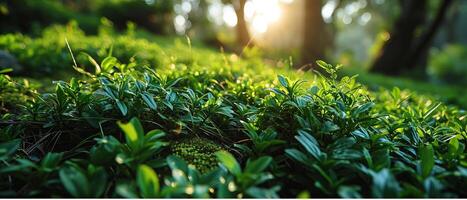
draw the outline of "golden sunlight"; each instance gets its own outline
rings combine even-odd
[[[248,0],[245,5],[244,11],[245,15],[245,19],[249,25],[252,34],[256,35],[265,33],[272,24],[278,22],[280,19],[283,11],[282,4],[290,4],[295,0]],[[227,26],[232,27],[237,26],[237,20],[235,11],[233,5],[226,5],[222,7],[221,7],[219,3],[212,5],[210,9],[210,15],[216,16],[216,13],[222,13],[221,16],[223,21]],[[214,19],[217,17],[211,17]]]
[[[265,33],[268,29],[269,25],[279,20],[282,14],[282,10],[280,5],[282,2],[289,3],[292,1],[290,0],[286,1],[280,0],[251,0],[246,3],[245,8],[245,18],[249,23],[253,34],[260,34]]]

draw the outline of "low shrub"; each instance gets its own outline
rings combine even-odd
[[[450,84],[467,85],[467,80],[464,78],[467,74],[467,49],[465,46],[457,45],[449,45],[440,50],[436,50],[430,58],[428,72],[431,75],[439,82],[442,82]]]
[[[89,33],[97,33],[100,17],[90,14],[79,13],[59,1],[53,0],[44,0],[40,1],[30,0],[8,0],[1,2],[7,11],[0,14],[2,18],[0,22],[1,27],[0,32],[3,33],[19,32],[36,34],[40,34],[41,30],[49,25],[58,24],[65,24],[74,19],[78,20],[81,27]]]
[[[164,57],[164,52],[158,45],[143,39],[137,39],[130,36],[123,35],[114,37],[110,35],[104,34],[97,36],[87,36],[78,28],[76,23],[72,22],[66,26],[53,26],[44,30],[41,38],[31,38],[28,36],[20,34],[8,34],[0,36],[0,48],[10,53],[15,56],[24,68],[23,74],[33,75],[54,74],[61,71],[73,72],[72,61],[69,50],[68,52],[65,41],[66,38],[75,51],[77,60],[85,66],[92,67],[92,63],[88,62],[88,56],[81,52],[86,52],[97,59],[104,59],[109,53],[123,61],[135,61],[142,65],[160,66],[166,63],[167,58]]]
[[[19,112],[5,114],[0,131],[9,135],[0,145],[0,179],[0,191],[3,196],[42,197],[225,197],[317,197],[467,197],[463,187],[467,180],[467,162],[465,146],[467,135],[466,112],[453,107],[443,105],[429,98],[396,89],[389,91],[371,92],[355,81],[355,77],[336,78],[340,67],[318,62],[327,76],[318,75],[313,79],[287,78],[263,67],[247,68],[243,61],[222,60],[205,66],[190,63],[157,69],[131,64],[120,63],[115,57],[108,56],[100,62],[95,62],[93,71],[74,66],[84,77],[57,82],[54,92],[37,94],[34,101],[25,102]],[[197,145],[176,138],[204,137]],[[210,156],[206,164],[199,158]],[[214,168],[214,154],[219,166]],[[192,152],[182,151],[191,148]],[[202,141],[208,139],[214,143]]]

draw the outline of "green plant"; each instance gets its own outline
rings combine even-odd
[[[441,50],[437,50],[431,53],[434,54],[430,58],[429,62],[428,73],[432,75],[435,80],[451,84],[458,84],[463,85],[467,84],[467,83],[463,77],[467,74],[467,65],[465,64],[466,60],[465,59],[467,55],[467,50],[464,46],[456,45],[448,45]]]
[[[209,140],[200,138],[190,138],[179,141],[175,142],[169,146],[173,154],[183,159],[188,163],[192,165],[201,173],[205,173],[217,167],[217,161],[215,157],[215,152],[222,150],[223,148]]]
[[[90,67],[79,66],[80,58],[68,60],[82,76],[66,81],[55,81],[52,90],[32,93],[31,89],[4,75],[2,81],[7,94],[26,96],[17,109],[7,109],[1,113],[0,130],[0,189],[1,195],[11,197],[175,197],[179,198],[198,197],[238,198],[247,197],[336,197],[465,197],[464,185],[467,179],[466,137],[466,112],[454,106],[444,105],[431,98],[395,88],[391,90],[371,91],[351,77],[337,77],[339,67],[319,61],[318,65],[324,68],[324,74],[302,74],[279,69],[275,71],[258,63],[259,58],[254,63],[222,54],[212,54],[194,49],[192,55],[184,55],[188,47],[181,45],[166,51],[179,58],[163,58],[170,64],[156,67],[143,66],[137,62],[121,63],[117,52],[128,53],[122,48],[106,49],[101,58],[81,54]],[[4,97],[5,105],[15,101]],[[110,38],[119,36],[106,35]]]

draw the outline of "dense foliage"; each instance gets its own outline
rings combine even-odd
[[[466,62],[467,54],[467,47],[460,45],[449,45],[445,47],[444,46],[443,51],[434,50],[430,62],[429,73],[433,75],[439,82],[444,82],[454,84],[458,83],[462,85],[467,84],[467,82],[464,78],[467,73],[467,66]]]
[[[47,29],[42,37],[36,38],[15,34],[0,36],[0,47],[15,55],[31,74],[45,72],[53,73],[74,69],[78,75],[69,80],[55,81],[53,91],[41,92],[27,82],[7,75],[8,69],[0,72],[0,195],[11,197],[260,197],[466,197],[467,169],[466,147],[467,127],[465,110],[439,103],[433,99],[404,90],[397,89],[374,92],[355,81],[355,77],[338,77],[337,73],[341,67],[318,61],[324,74],[294,72],[284,69],[273,69],[246,53],[240,58],[235,55],[202,50],[178,42],[175,46],[162,47],[152,42],[150,38],[142,39],[131,34],[115,35],[104,30],[97,36],[86,36],[70,24],[68,30],[58,27]],[[65,35],[71,47],[65,41]]]
[[[106,20],[110,23],[114,24],[116,28],[123,29],[126,27],[126,23],[131,21],[142,27],[155,33],[169,33],[174,32],[171,27],[172,9],[174,1],[153,1],[151,4],[146,1],[122,0],[91,0],[69,1],[45,0],[38,1],[36,0],[5,0],[0,3],[0,15],[2,19],[0,23],[1,28],[0,33],[8,33],[17,32],[34,34],[40,34],[41,30],[49,25],[58,24],[65,24],[72,20],[77,21],[82,29],[87,33],[97,34],[99,27],[100,20]]]

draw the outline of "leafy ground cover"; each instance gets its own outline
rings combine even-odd
[[[0,161],[0,195],[11,197],[294,197],[466,197],[467,167],[465,148],[467,134],[466,112],[454,106],[445,105],[432,98],[399,89],[371,91],[357,82],[355,77],[337,77],[341,67],[318,61],[325,74],[296,72],[285,69],[270,68],[256,58],[216,52],[194,48],[189,41],[162,48],[148,39],[136,38],[130,35],[101,34],[97,36],[78,34],[66,35],[77,61],[73,61],[65,41],[52,37],[29,38],[21,35],[0,35],[0,46],[16,55],[32,71],[75,70],[79,74],[70,79],[54,81],[53,90],[46,92],[40,91],[27,81],[12,78],[4,73],[0,73]]]
[[[369,89],[377,91],[381,89],[392,89],[393,87],[397,87],[414,91],[420,94],[427,95],[437,99],[447,104],[456,105],[459,107],[464,109],[467,108],[467,95],[458,95],[460,94],[464,94],[467,92],[467,88],[457,85],[437,84],[422,82],[405,78],[397,77],[389,77],[381,75],[375,74],[370,74],[366,72],[361,70],[350,69],[346,69],[340,74],[350,76],[348,75],[358,74],[357,81],[367,86]]]

